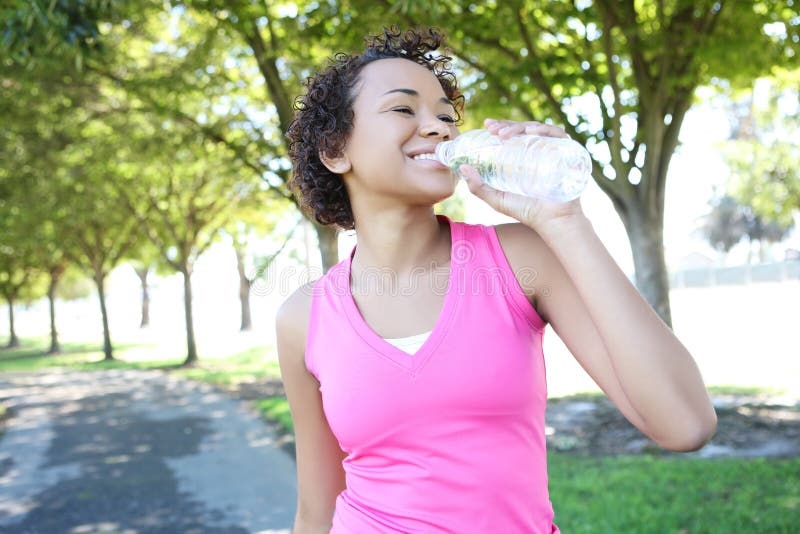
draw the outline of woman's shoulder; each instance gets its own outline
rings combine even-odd
[[[538,311],[537,291],[550,285],[550,274],[552,270],[552,262],[556,259],[547,245],[536,231],[521,223],[507,223],[488,227],[496,232],[497,240],[508,263],[527,298]],[[532,271],[535,276],[530,276]]]
[[[500,239],[509,242],[509,244],[515,244],[520,241],[542,240],[537,232],[524,224],[517,222],[510,223],[505,223],[488,226],[494,229]]]
[[[453,220],[454,224],[460,226],[476,237],[484,232],[495,233],[504,247],[529,246],[531,241],[536,241],[541,242],[541,239],[536,231],[521,223],[517,222],[494,224],[471,223],[463,221]]]
[[[280,306],[277,312],[276,319],[276,328],[278,337],[291,341],[292,345],[304,346],[310,317],[313,293],[313,289],[316,281],[312,281],[301,286],[288,296]]]
[[[489,225],[454,221],[456,225],[461,226],[461,235],[464,240],[488,240],[496,251],[499,247],[509,264],[515,272],[520,268],[537,264],[547,259],[551,252],[537,232],[524,224],[518,222]]]

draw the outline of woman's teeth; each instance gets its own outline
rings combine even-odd
[[[413,159],[418,160],[434,160],[438,161],[438,160],[435,155],[436,154],[430,153],[423,153],[425,154],[420,154],[413,156]]]

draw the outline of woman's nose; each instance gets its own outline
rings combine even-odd
[[[426,119],[420,127],[420,135],[423,137],[441,137],[447,140],[450,136],[450,131],[447,125],[437,117],[431,117]]]

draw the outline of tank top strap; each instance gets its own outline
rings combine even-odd
[[[463,223],[457,223],[462,240],[458,247],[454,247],[453,254],[459,256],[463,263],[465,274],[466,290],[470,291],[469,285],[473,285],[483,276],[491,277],[493,282],[498,285],[499,290],[513,309],[535,329],[541,331],[546,327],[546,323],[540,316],[526,296],[515,274],[508,261],[498,237],[494,226],[474,225]],[[519,276],[535,278],[536,270],[532,267],[522,267]]]
[[[346,260],[343,260],[333,266],[321,277],[308,286],[311,296],[311,302],[306,340],[304,360],[308,371],[319,381],[319,376],[317,366],[313,356],[317,334],[324,329],[331,316],[337,317],[344,317],[344,312],[342,301],[342,296],[350,291]]]

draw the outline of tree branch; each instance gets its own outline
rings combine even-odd
[[[208,139],[224,146],[233,152],[244,165],[254,171],[259,178],[263,179],[263,175],[268,172],[267,168],[253,162],[246,154],[243,148],[233,143],[220,133],[212,126],[201,124],[194,118],[178,109],[170,108],[161,104],[146,92],[136,91],[136,96],[146,103],[150,111],[165,115],[170,116],[192,127]],[[86,68],[125,87],[130,85],[127,80],[109,72],[88,65]],[[268,183],[269,189],[281,198],[297,203],[293,196]]]
[[[257,63],[276,108],[278,115],[281,132],[287,132],[292,119],[292,102],[283,84],[276,63],[276,58],[267,52],[267,48],[255,20],[249,20],[249,29],[239,28],[245,40],[252,49]]]
[[[251,278],[246,278],[250,284],[259,276],[259,273],[265,272],[272,263],[284,249],[291,239],[298,227],[299,227],[302,222],[298,221],[286,237],[278,250],[264,260],[256,270],[256,275]]]
[[[621,118],[622,114],[621,93],[617,77],[616,65],[613,60],[614,53],[611,37],[611,31],[603,33],[603,41],[607,67],[614,100],[613,104],[614,114],[610,119],[613,135],[609,142],[609,146],[612,163],[618,174],[624,170],[623,177],[617,176],[627,181],[627,175],[630,169],[622,160]],[[605,108],[606,113],[609,111]]]
[[[642,44],[638,32],[635,7],[633,0],[627,0],[626,4],[619,3],[622,9],[627,9],[627,18],[625,22],[621,21],[619,15],[614,9],[610,0],[595,0],[596,5],[610,25],[602,30],[610,33],[613,27],[618,27],[628,42],[633,68],[634,77],[641,101],[647,102],[651,99],[653,91],[653,81],[649,70],[649,66],[642,51]]]

